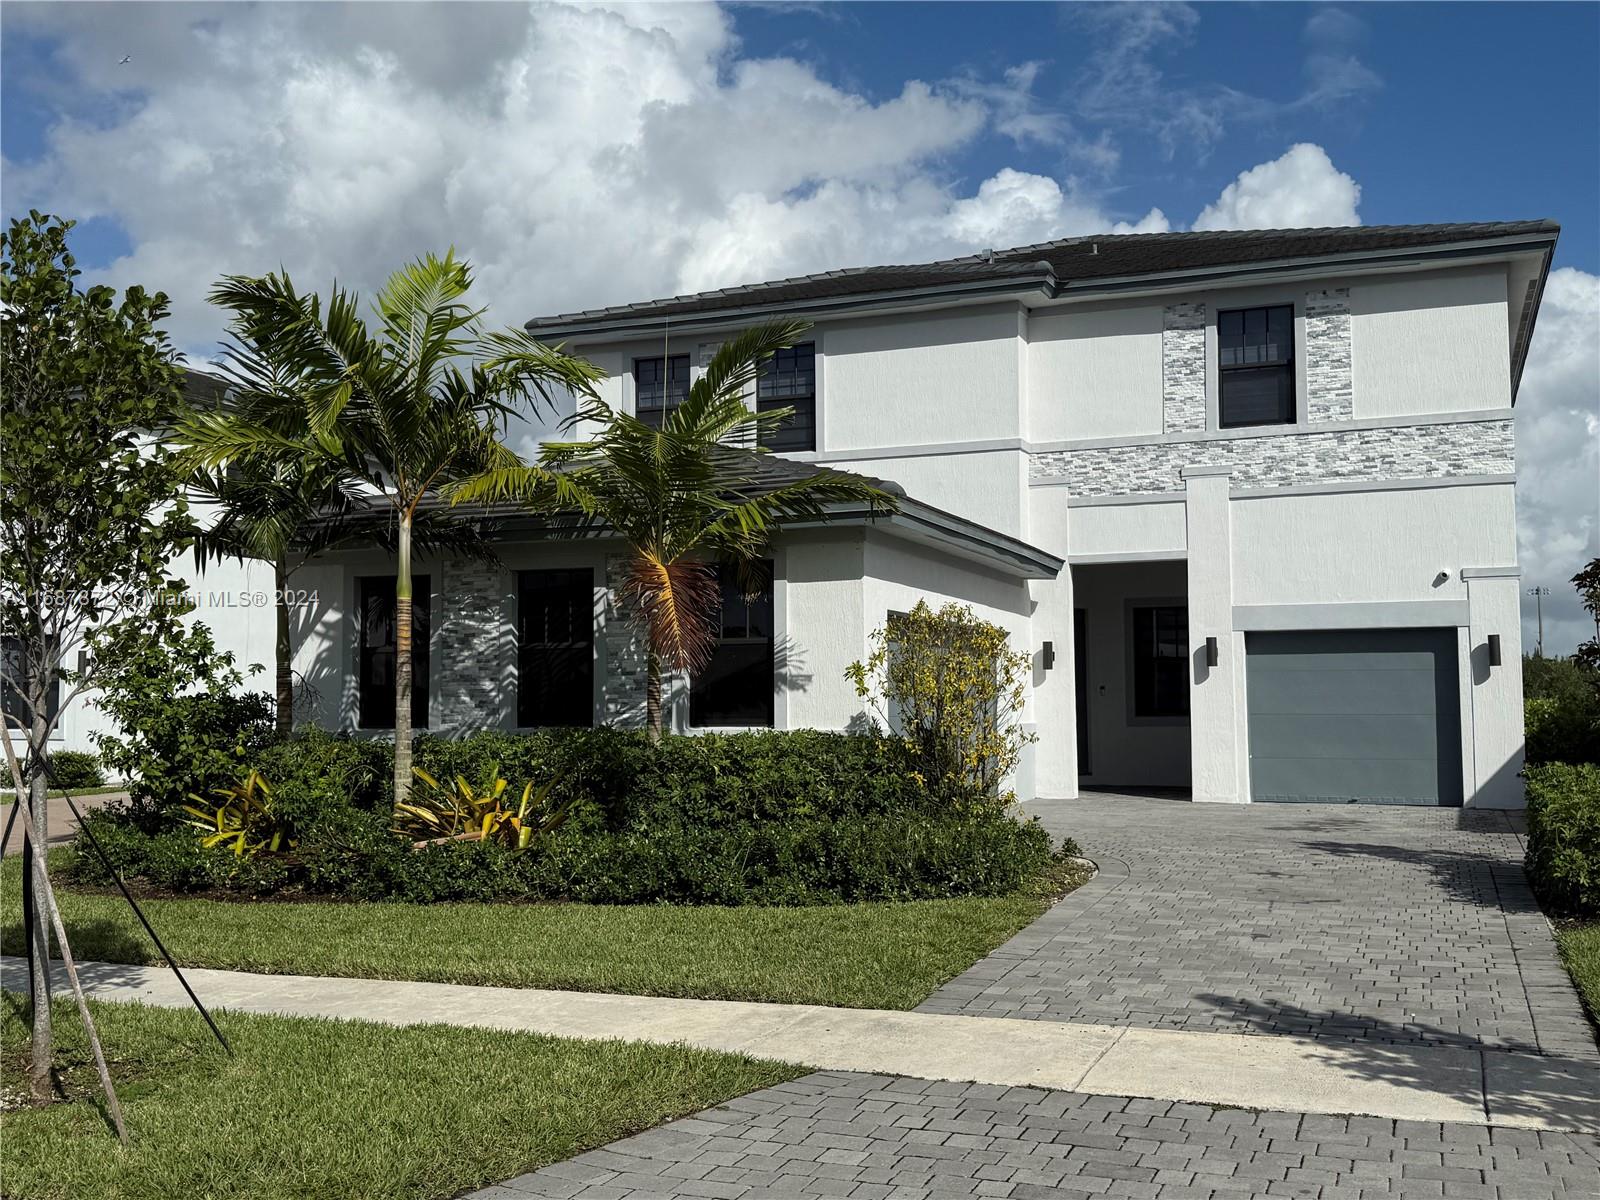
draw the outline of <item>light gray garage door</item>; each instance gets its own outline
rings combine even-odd
[[[1252,799],[1256,801],[1457,805],[1462,803],[1456,633],[1451,629],[1247,633],[1246,640]]]

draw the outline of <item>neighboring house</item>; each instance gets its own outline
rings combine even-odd
[[[667,702],[674,729],[849,727],[862,710],[843,671],[866,652],[870,631],[920,599],[962,601],[1005,628],[1035,663],[1024,721],[1040,735],[1016,780],[1020,794],[1070,797],[1082,786],[1189,788],[1195,799],[1520,805],[1522,728],[1512,409],[1558,227],[1549,221],[1455,225],[1084,237],[932,264],[850,270],[537,320],[528,328],[599,363],[605,402],[648,418],[673,406],[720,342],[757,319],[786,314],[814,322],[806,341],[773,362],[751,403],[797,409],[773,447],[798,469],[820,463],[894,481],[906,494],[899,516],[872,521],[859,512],[775,538],[770,592],[753,602],[728,589],[717,656],[702,679],[673,681]],[[556,540],[515,521],[499,533],[503,568],[442,561],[423,566],[429,636],[419,665],[416,719],[436,731],[639,722],[644,695],[639,637],[611,601],[619,547],[602,539]],[[307,568],[296,582],[319,597],[303,614],[295,663],[312,697],[304,716],[326,726],[382,729],[392,721],[392,579],[380,555],[346,554]]]

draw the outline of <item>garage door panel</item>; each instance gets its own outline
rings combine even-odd
[[[1289,667],[1253,674],[1250,682],[1252,707],[1268,713],[1333,713],[1372,714],[1375,700],[1385,714],[1432,713],[1435,707],[1436,679],[1431,661],[1425,670],[1399,670],[1385,672],[1379,677],[1368,671],[1303,670]]]
[[[1250,633],[1246,640],[1252,799],[1265,801],[1454,804],[1461,803],[1459,719],[1454,629]]]

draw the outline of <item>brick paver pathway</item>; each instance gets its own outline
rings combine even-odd
[[[1057,836],[1070,834],[1102,865],[1103,875],[931,997],[918,1011],[1394,1043],[1429,1043],[1510,1048],[1596,1060],[1600,1052],[1522,872],[1516,819],[1493,811],[1356,806],[1206,805],[1143,797],[1088,794],[1077,801],[1044,801],[1030,807]]]
[[[475,1200],[526,1200],[527,1196],[584,1200],[800,1197],[899,1200],[968,1197],[1053,1198],[1143,1197],[1152,1200],[1295,1197],[1341,1200],[1398,1196],[1543,1200],[1600,1196],[1600,1141],[1593,1137],[1482,1126],[1265,1112],[985,1085],[923,1081],[861,1074],[820,1073],[756,1093],[474,1194]]]

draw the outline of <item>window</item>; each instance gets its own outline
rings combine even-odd
[[[593,722],[594,630],[594,584],[591,570],[529,570],[518,574],[518,670],[517,725],[527,727],[560,726],[590,726]]]
[[[395,578],[388,576],[358,578],[361,623],[359,665],[359,724],[361,728],[393,729],[395,713]],[[412,637],[412,727],[428,728],[429,688],[429,616],[430,578],[425,575],[413,576]]]
[[[1185,606],[1133,607],[1133,713],[1135,717],[1187,717],[1190,710],[1187,611]]]
[[[659,430],[666,413],[683,402],[688,396],[690,374],[688,354],[668,357],[640,358],[634,360],[635,398],[635,415],[644,423]]]
[[[1293,350],[1294,326],[1292,306],[1282,306],[1218,312],[1219,376],[1219,426],[1230,427],[1294,423],[1295,414]]]
[[[0,644],[0,651],[4,657],[3,682],[0,682],[0,705],[7,726],[15,732],[28,731],[32,721],[32,711],[25,699],[27,660],[22,639],[15,637],[6,637]],[[53,718],[58,713],[60,696],[60,681],[58,675],[46,697],[46,720]]]
[[[768,447],[775,451],[815,451],[816,386],[815,345],[809,342],[777,351],[765,364],[758,380],[757,395],[758,411],[765,412],[786,407],[794,408],[794,414],[767,436]]]
[[[771,727],[774,713],[774,663],[772,563],[763,562],[756,569],[759,592],[746,596],[738,569],[725,565],[718,569],[722,595],[718,643],[708,666],[693,679],[690,691],[690,724],[699,727]]]

